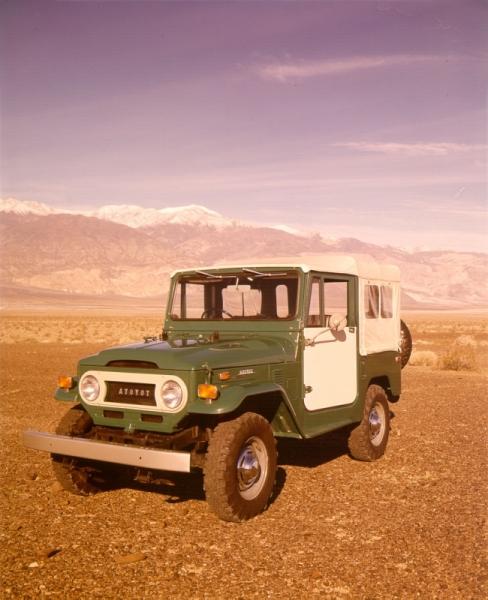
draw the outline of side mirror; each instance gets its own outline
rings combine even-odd
[[[339,332],[344,330],[347,324],[347,316],[340,314],[332,314],[329,319],[329,327],[331,331],[335,332]]]

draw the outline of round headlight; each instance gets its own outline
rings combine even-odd
[[[85,401],[91,402],[95,401],[98,397],[100,392],[100,385],[96,377],[91,375],[87,375],[81,379],[79,386],[79,390],[82,397]]]
[[[169,380],[162,387],[161,392],[161,396],[164,403],[167,408],[171,410],[175,410],[181,405],[183,398],[183,393],[180,385],[177,382]]]

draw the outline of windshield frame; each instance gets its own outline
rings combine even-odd
[[[293,322],[299,318],[301,309],[303,282],[303,273],[301,269],[296,267],[273,267],[265,268],[261,267],[255,268],[251,266],[220,268],[198,269],[178,272],[173,275],[168,297],[168,304],[166,310],[166,319],[174,325],[179,324],[211,324],[214,329],[217,322],[219,325],[236,324],[244,325],[261,323],[276,324]],[[201,278],[207,277],[215,282],[227,280],[236,280],[236,277],[245,278],[255,281],[260,279],[275,278],[280,275],[296,279],[296,291],[295,310],[294,314],[284,317],[246,316],[233,315],[233,318],[213,317],[211,315],[207,318],[197,317],[176,317],[172,310],[177,297],[178,286],[182,279]],[[248,284],[240,281],[240,287]]]

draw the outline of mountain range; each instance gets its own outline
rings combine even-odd
[[[138,298],[142,304],[157,297],[161,303],[168,286],[169,273],[178,268],[209,265],[225,260],[307,254],[337,253],[369,256],[379,261],[397,264],[402,270],[403,308],[485,308],[488,303],[488,263],[486,254],[466,252],[438,251],[409,252],[403,249],[366,243],[354,238],[329,239],[317,233],[301,232],[285,226],[267,227],[228,218],[203,206],[195,205],[158,209],[129,205],[108,205],[92,211],[81,211],[57,209],[38,202],[25,202],[9,198],[0,201],[0,305],[5,308],[25,299],[40,298],[76,303],[88,297],[111,300],[114,304],[123,304],[130,298]]]

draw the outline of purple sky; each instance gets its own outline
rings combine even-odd
[[[2,196],[44,202],[59,207],[91,208],[105,204],[128,203],[157,208],[199,203],[230,217],[315,230],[327,235],[352,236],[379,243],[415,247],[486,250],[487,216],[486,189],[488,6],[483,0],[402,2],[148,2],[5,0],[0,5]]]

